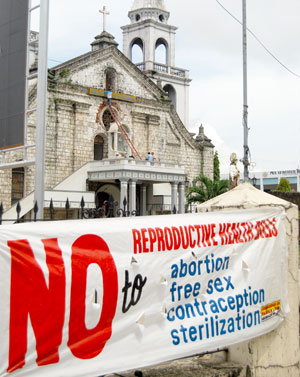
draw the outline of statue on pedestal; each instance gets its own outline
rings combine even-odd
[[[230,160],[231,162],[230,166],[229,181],[229,188],[230,190],[234,188],[240,184],[240,172],[237,166],[237,163],[238,161],[236,153],[232,153],[230,156]]]

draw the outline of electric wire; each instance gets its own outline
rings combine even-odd
[[[263,48],[270,56],[274,59],[284,68],[290,73],[298,78],[300,78],[300,75],[299,75],[291,70],[276,57],[253,32],[247,27],[247,30]],[[217,0],[216,1],[218,5],[225,11],[235,20],[240,24],[242,25],[242,22],[236,17],[227,9],[224,6],[224,5]]]
[[[62,64],[64,62],[60,61],[54,59],[48,58],[49,61],[51,61]]]

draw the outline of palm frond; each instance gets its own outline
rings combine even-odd
[[[212,180],[202,174],[194,179],[194,186],[189,189],[187,196],[187,204],[194,203],[202,203],[210,199],[226,192],[229,188],[229,184],[228,180]]]

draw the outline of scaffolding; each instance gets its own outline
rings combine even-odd
[[[134,158],[141,160],[143,160],[142,159],[139,153],[135,147],[129,136],[126,131],[122,124],[113,108],[112,109],[111,105],[109,100],[109,104],[108,108],[112,117],[117,125],[123,137],[130,149]]]

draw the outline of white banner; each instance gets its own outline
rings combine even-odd
[[[277,208],[214,213],[70,221],[21,224],[0,227],[0,285],[1,291],[0,314],[0,376],[92,377],[147,366],[174,359],[215,350],[262,335],[277,327],[288,313],[287,254],[283,211]]]

